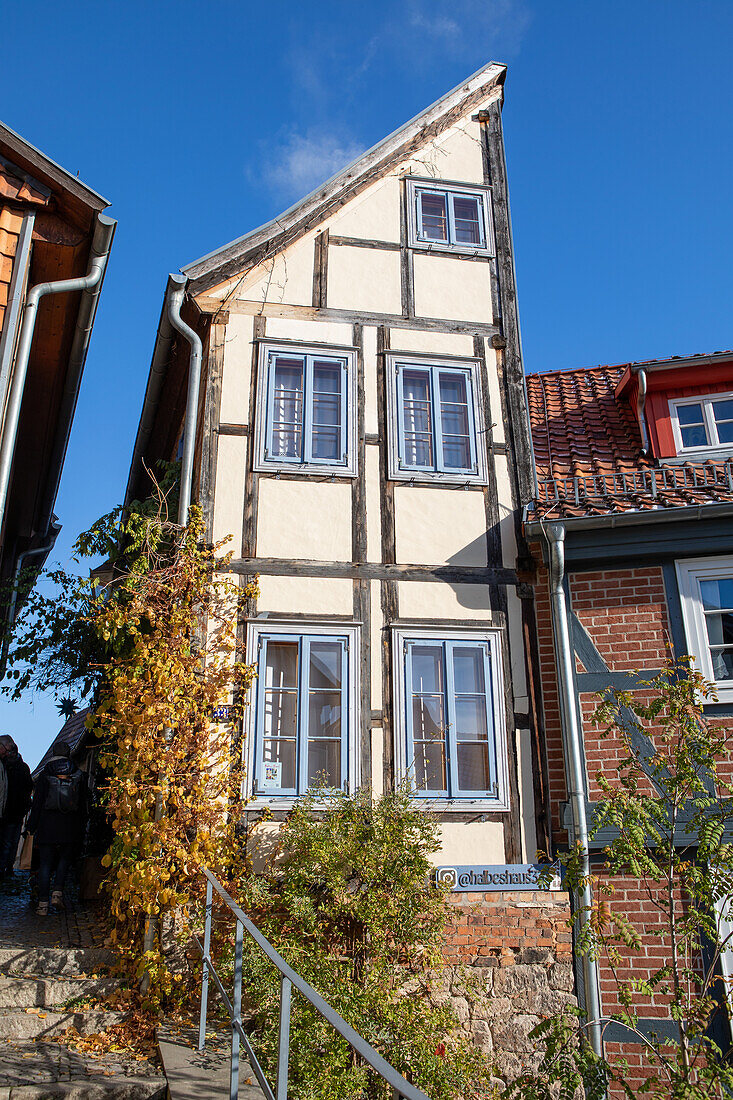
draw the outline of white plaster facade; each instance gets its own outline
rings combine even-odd
[[[321,209],[317,192],[303,203],[310,221],[289,239],[267,245],[239,266],[229,257],[216,281],[216,255],[191,266],[190,294],[207,323],[209,364],[201,423],[199,492],[207,493],[213,538],[227,537],[242,575],[260,575],[260,596],[250,611],[250,629],[291,622],[293,631],[318,633],[319,625],[357,627],[360,686],[348,751],[358,756],[360,777],[378,793],[396,781],[395,762],[405,758],[403,715],[394,714],[400,670],[393,632],[428,631],[454,639],[488,632],[497,642],[496,690],[501,693],[501,728],[496,734],[506,805],[435,798],[424,809],[440,817],[443,841],[439,862],[472,863],[533,862],[536,855],[535,797],[537,763],[528,726],[528,696],[522,599],[518,597],[516,520],[519,504],[516,470],[529,456],[511,452],[507,441],[517,436],[507,425],[509,355],[513,338],[503,315],[515,298],[508,231],[502,235],[502,213],[508,227],[500,123],[503,68],[490,66],[425,114],[424,130],[413,122],[403,157],[396,154],[402,132],[392,136],[391,158],[379,165],[380,145],[341,175],[348,183],[324,185]],[[312,474],[305,463],[285,471],[256,468],[251,444],[264,418],[261,342],[328,355],[329,349],[353,349],[356,396],[349,411],[356,424],[354,473]],[[417,471],[412,479],[389,480],[391,436],[385,372],[393,351],[416,363],[475,364],[474,428],[485,457],[484,473],[470,484]],[[406,206],[407,180],[416,177],[480,189],[496,223],[496,247],[489,256],[411,249]],[[251,739],[255,724],[244,724]]]

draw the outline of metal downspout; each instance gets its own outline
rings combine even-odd
[[[178,522],[180,526],[186,526],[191,499],[194,455],[195,449],[202,353],[202,342],[197,333],[182,320],[180,312],[188,279],[184,276],[170,274],[167,291],[168,305],[168,318],[173,328],[183,336],[190,346],[190,352],[187,399],[184,427]]]
[[[645,405],[647,393],[647,379],[646,372],[641,368],[637,373],[637,414],[642,442],[641,455],[647,455],[649,450],[649,440],[645,415]]]
[[[90,290],[100,285],[109,253],[111,236],[106,244],[106,250],[99,254],[92,249],[87,275],[80,277],[36,284],[27,295],[15,366],[2,433],[2,442],[0,446],[0,534],[3,527],[17,436],[20,413],[38,308],[41,298],[47,295]]]
[[[565,528],[563,523],[550,523],[545,530],[550,552],[550,590],[565,753],[567,764],[568,790],[573,830],[573,839],[581,853],[581,869],[585,885],[575,893],[579,926],[584,927],[589,924],[592,899],[586,806],[585,774],[574,687],[574,667],[566,599],[563,585],[565,570],[564,544]],[[597,1055],[602,1056],[602,1041],[600,1023],[600,999],[597,961],[588,955],[581,957],[585,991],[585,1005],[592,1047]]]

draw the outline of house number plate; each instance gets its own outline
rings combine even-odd
[[[435,874],[437,883],[447,885],[454,891],[516,891],[540,889],[558,890],[562,888],[561,879],[556,867],[545,864],[521,864],[517,865],[466,865],[437,867]],[[548,867],[555,872],[548,885],[544,885],[547,878]]]

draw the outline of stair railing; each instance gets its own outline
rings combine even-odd
[[[203,1052],[205,1045],[208,1002],[209,976],[213,978],[229,1017],[231,1025],[230,1100],[238,1100],[239,1080],[240,1043],[244,1045],[253,1072],[267,1100],[287,1100],[288,1092],[291,999],[293,986],[350,1045],[355,1052],[391,1087],[393,1100],[429,1100],[426,1094],[410,1083],[401,1075],[325,1001],[317,991],[291,968],[256,927],[208,869],[202,867],[201,871],[207,879],[204,936],[203,944],[193,936],[203,961],[198,1049]],[[270,1086],[241,1020],[243,940],[245,930],[281,974],[277,1071],[275,1090]],[[215,889],[236,919],[234,981],[233,994],[231,1000],[210,957],[213,900]]]

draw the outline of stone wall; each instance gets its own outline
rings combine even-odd
[[[444,953],[446,967],[431,977],[431,998],[437,1002],[450,999],[464,1029],[471,1032],[478,1047],[493,1060],[498,1077],[512,1081],[523,1068],[537,1064],[536,1045],[528,1036],[541,1019],[559,1012],[568,1003],[575,1004],[571,936],[568,920],[570,912],[568,893],[537,890],[517,893],[454,893],[451,898],[455,914],[448,928]]]

